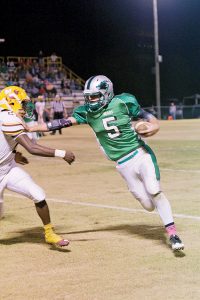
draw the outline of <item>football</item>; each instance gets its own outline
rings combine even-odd
[[[134,128],[137,133],[141,133],[145,130],[151,127],[151,123],[150,123],[146,121],[138,121],[134,124]]]

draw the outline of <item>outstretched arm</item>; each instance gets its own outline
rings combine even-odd
[[[41,124],[35,125],[31,127],[25,128],[30,132],[42,132],[51,131],[63,128],[69,127],[73,125],[77,125],[78,124],[75,118],[71,117],[66,118],[68,119],[58,119],[52,120],[48,122]]]
[[[75,160],[75,156],[74,155],[71,151],[54,149],[47,147],[38,144],[33,142],[26,134],[20,134],[16,139],[17,142],[27,150],[30,154],[39,156],[50,157],[60,157],[70,164]]]

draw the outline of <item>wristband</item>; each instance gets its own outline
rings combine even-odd
[[[55,155],[54,153],[55,157],[59,157],[64,158],[66,153],[66,151],[64,150],[60,150],[56,149],[55,151]]]
[[[73,125],[71,121],[72,120],[64,119],[57,119],[47,122],[46,123],[47,127],[49,131],[57,130],[63,128],[69,127]]]

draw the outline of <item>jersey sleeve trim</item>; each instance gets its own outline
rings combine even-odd
[[[18,130],[20,131],[14,131],[10,132],[8,131],[4,131],[4,134],[9,135],[14,137],[18,135],[20,135],[18,134],[25,132],[22,130]]]
[[[2,132],[7,135],[14,136],[16,136],[23,132],[24,132],[24,128],[22,124],[18,123],[3,123],[1,127]]]

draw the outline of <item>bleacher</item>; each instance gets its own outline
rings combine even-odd
[[[69,116],[75,107],[84,103],[84,98],[82,93],[85,82],[85,80],[83,79],[65,65],[64,65],[61,57],[57,57],[56,61],[52,62],[51,56],[43,57],[42,66],[41,70],[45,70],[45,72],[52,72],[52,74],[57,73],[62,73],[62,78],[57,77],[50,81],[50,85],[56,90],[56,94],[60,94],[61,98],[65,103]],[[14,85],[18,85],[22,87],[27,91],[26,86],[27,77],[19,77],[17,81],[13,81],[10,83],[9,79],[11,73],[18,75],[17,74],[23,64],[27,70],[31,69],[33,65],[38,65],[39,59],[38,57],[23,57],[9,56],[7,57],[0,57],[0,90],[4,88],[9,85]],[[55,95],[51,93],[46,94],[45,97],[46,106],[49,107],[52,100],[53,100]],[[62,81],[69,87],[67,93],[64,93],[61,85]],[[37,99],[28,92],[29,96],[36,101]]]

